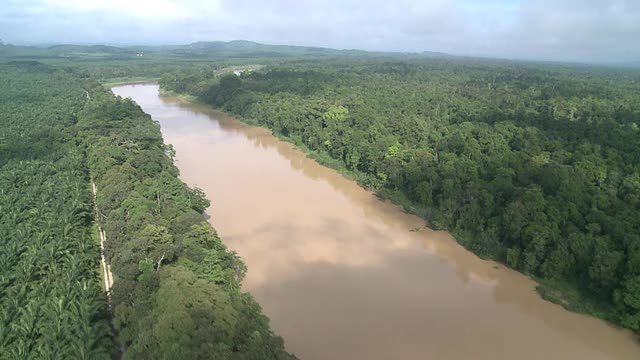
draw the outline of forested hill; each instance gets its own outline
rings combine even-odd
[[[131,100],[117,98],[99,84],[58,68],[31,61],[0,65],[0,77],[4,83],[0,91],[0,283],[0,359],[64,358],[69,359],[102,359],[123,357],[129,359],[293,359],[284,349],[282,340],[271,332],[268,320],[252,297],[239,289],[246,267],[235,253],[228,251],[202,213],[209,203],[201,192],[182,183],[172,162],[172,150],[163,144],[158,125]],[[106,256],[114,275],[110,315],[99,273],[100,250],[95,226],[98,220],[107,234]],[[92,180],[97,186],[96,215],[90,191]]]
[[[341,58],[345,59],[368,58],[394,58],[398,59],[421,58],[454,58],[447,54],[427,51],[418,53],[388,52],[376,52],[353,49],[335,49],[318,47],[264,44],[243,40],[235,40],[226,42],[220,41],[196,42],[191,44],[154,46],[144,45],[111,46],[101,45],[53,45],[48,47],[16,46],[8,44],[0,44],[0,62],[30,59],[57,62],[68,66],[72,63],[87,64],[108,61],[131,61],[147,67],[158,63],[192,61],[196,62],[245,63],[254,63],[258,59],[263,63],[275,63],[287,60]]]
[[[166,90],[188,92],[251,123],[262,125],[308,149],[320,160],[351,174],[362,184],[376,189],[383,195],[426,217],[437,228],[450,230],[461,244],[483,257],[496,259],[541,281],[543,295],[571,309],[591,313],[640,333],[640,72],[583,66],[545,65],[491,61],[418,60],[401,62],[362,60],[347,61],[301,62],[285,64],[238,76],[228,75],[219,78],[212,72],[195,66],[163,77],[160,85]]]

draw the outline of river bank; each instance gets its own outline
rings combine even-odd
[[[374,176],[347,168],[343,162],[335,159],[325,152],[310,149],[299,136],[285,136],[254,120],[216,110],[225,116],[234,116],[244,123],[267,130],[275,137],[283,141],[291,143],[321,165],[336,170],[348,179],[355,181],[366,190],[371,192],[381,199],[387,200],[401,207],[406,213],[418,216],[423,219],[428,227],[435,230],[450,231],[447,227],[437,221],[441,214],[435,209],[423,206],[410,199],[401,191],[379,186],[378,187],[371,185],[376,181]],[[557,281],[549,280],[538,277],[533,274],[520,272],[536,283],[535,289],[542,299],[559,305],[567,310],[605,320],[615,324],[616,320],[611,317],[615,312],[611,305],[597,300],[582,293],[579,288],[565,281]],[[451,233],[458,243],[481,258],[499,262],[501,266],[510,267],[504,260],[477,251],[469,244],[473,244],[467,233],[458,232],[454,229]],[[188,104],[209,106],[193,95],[178,93],[160,88],[160,93],[163,95],[178,98]]]
[[[449,234],[428,229],[421,218],[407,214],[395,205],[381,200],[341,174],[318,163],[292,144],[275,138],[268,130],[248,125],[201,104],[188,104],[182,99],[160,96],[156,85],[140,85],[116,89],[117,94],[131,97],[160,124],[165,142],[173,145],[177,152],[176,161],[183,181],[203,189],[212,201],[211,221],[229,247],[244,259],[249,269],[243,288],[254,295],[272,321],[274,330],[283,336],[289,349],[304,359],[339,358],[368,359],[396,358],[420,359],[427,355],[438,358],[536,358],[635,359],[640,351],[630,332],[615,329],[599,320],[564,311],[561,307],[542,300],[534,291],[536,284],[525,276],[494,262],[480,259],[460,246]]]

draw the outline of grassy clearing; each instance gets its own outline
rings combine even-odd
[[[255,64],[249,64],[247,65],[240,65],[230,66],[219,69],[215,71],[215,75],[218,76],[228,73],[237,72],[254,71],[265,67],[265,65]]]
[[[181,100],[182,101],[194,104],[199,104],[203,102],[199,101],[197,97],[190,95],[178,93],[160,88],[159,93],[163,96],[169,96],[177,98]]]

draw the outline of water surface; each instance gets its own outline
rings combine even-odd
[[[211,221],[229,248],[238,252],[249,268],[243,288],[252,293],[271,319],[272,329],[285,339],[287,349],[303,359],[582,359],[640,359],[640,344],[635,336],[596,319],[566,311],[559,306],[544,301],[535,293],[535,283],[526,277],[491,261],[484,261],[461,247],[445,232],[436,232],[425,228],[425,222],[378,198],[333,170],[321,166],[290,144],[276,139],[267,130],[246,125],[206,106],[186,104],[175,98],[159,96],[157,84],[117,86],[113,93],[132,98],[160,124],[165,142],[174,146],[177,152],[176,162],[184,182],[204,190],[211,201]]]

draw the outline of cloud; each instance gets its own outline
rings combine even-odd
[[[278,0],[94,0],[5,0],[0,12],[0,37],[19,43],[65,42],[98,43],[143,43],[160,44],[212,40],[246,39],[270,43],[401,51],[440,51],[464,55],[496,56],[513,58],[582,61],[624,61],[640,59],[640,1],[632,0],[399,0],[394,1],[382,0],[357,1],[349,0],[302,1]]]
[[[153,22],[161,22],[181,20],[197,17],[203,14],[203,10],[210,14],[220,10],[222,4],[221,0],[194,1],[188,0],[179,1],[171,0],[89,0],[43,0],[42,2],[46,7],[56,11],[63,11],[82,14],[91,13],[101,13],[116,16],[124,16],[128,18],[135,19],[145,20]]]
[[[514,44],[520,44],[521,48],[535,50],[539,57],[566,60],[585,60],[596,61],[640,59],[640,42],[636,41],[640,33],[640,2],[634,1],[565,0],[561,1],[542,0],[526,2],[518,11],[518,20],[508,32],[496,34],[502,52],[514,54]]]

